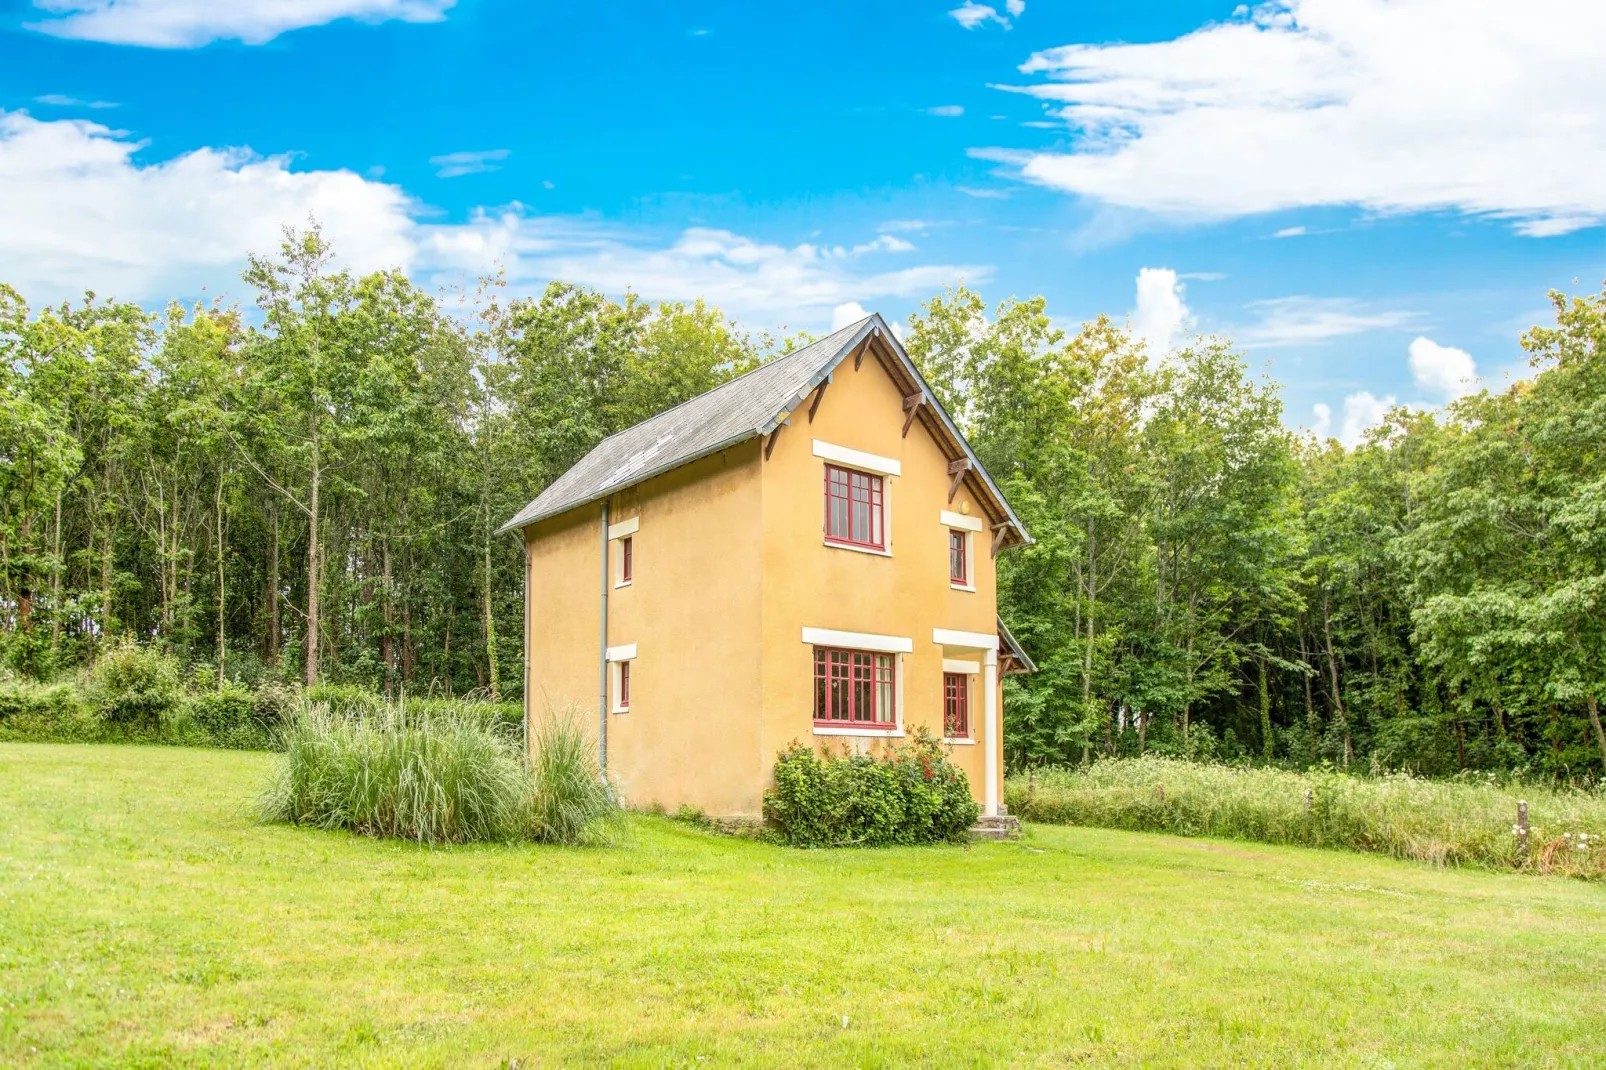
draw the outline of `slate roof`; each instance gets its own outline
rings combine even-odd
[[[754,437],[770,433],[848,356],[869,338],[879,337],[930,402],[929,408],[971,462],[973,472],[981,479],[1023,541],[1030,541],[1023,527],[881,317],[876,314],[766,363],[756,369],[605,439],[498,530],[502,533],[573,509]]]

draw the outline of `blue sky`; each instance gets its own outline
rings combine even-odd
[[[149,302],[204,293],[246,299],[237,275],[245,251],[271,251],[277,226],[315,213],[353,267],[400,264],[429,285],[449,285],[502,264],[516,290],[534,290],[554,276],[655,298],[709,297],[751,327],[827,328],[863,307],[899,321],[945,284],[964,278],[990,299],[1042,293],[1065,326],[1104,312],[1131,321],[1160,350],[1198,331],[1225,333],[1285,385],[1289,421],[1353,438],[1390,401],[1442,405],[1473,371],[1493,386],[1522,365],[1516,334],[1547,317],[1546,290],[1598,291],[1606,266],[1606,69],[1595,46],[1606,37],[1606,6],[1589,0],[1297,0],[1246,10],[1227,3],[1027,3],[560,4],[440,0],[0,0],[0,275],[37,303],[93,290]]]

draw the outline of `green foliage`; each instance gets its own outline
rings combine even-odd
[[[238,749],[269,749],[277,743],[274,731],[280,722],[276,719],[266,722],[259,716],[258,695],[238,685],[230,684],[219,691],[195,694],[188,702],[190,717],[212,745]]]
[[[774,770],[775,787],[764,794],[764,818],[782,842],[798,847],[885,846],[961,839],[980,814],[964,774],[949,762],[939,742],[925,735],[892,748],[880,757],[865,755],[822,755],[798,742],[779,755]]]
[[[532,782],[530,834],[537,841],[561,844],[611,842],[626,832],[623,813],[601,773],[596,749],[580,726],[579,711],[566,710],[550,714],[534,725],[531,738],[530,775]]]
[[[1443,865],[1526,869],[1606,880],[1606,783],[1589,790],[1558,791],[1531,784],[1502,784],[1491,775],[1433,782],[1401,773],[1365,778],[1329,771],[1297,773],[1146,757],[1097,762],[1085,770],[1051,770],[1008,778],[1005,793],[1010,810],[1025,820],[1363,851]],[[1519,799],[1529,802],[1530,850],[1523,854],[1514,827]]]
[[[111,724],[134,728],[155,729],[183,698],[178,661],[174,657],[153,646],[142,646],[129,638],[102,653],[90,674],[89,695],[105,721]]]
[[[400,707],[387,706],[374,715],[346,716],[321,705],[308,705],[285,728],[285,753],[259,807],[263,820],[355,831],[366,835],[401,838],[423,843],[459,843],[519,839],[528,828],[529,784],[516,749],[476,717],[446,714],[410,719]]]

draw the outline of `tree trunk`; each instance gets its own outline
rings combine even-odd
[[[380,640],[381,660],[385,671],[384,690],[387,695],[391,694],[396,673],[396,664],[393,635],[392,560],[388,537],[382,537],[381,545],[382,588],[381,592],[383,629]]]
[[[223,691],[225,679],[225,666],[227,654],[225,566],[226,543],[222,503],[223,481],[220,475],[215,491],[214,508],[217,537],[217,574],[218,596],[217,647],[217,689]]]
[[[1271,703],[1268,685],[1266,660],[1263,656],[1257,659],[1263,756],[1268,763],[1274,759],[1274,742],[1271,719]]]
[[[1323,603],[1323,623],[1327,657],[1329,665],[1332,694],[1335,708],[1344,732],[1344,752],[1343,759],[1344,767],[1347,769],[1352,757],[1352,746],[1349,722],[1341,697],[1339,676],[1331,633],[1329,608],[1327,599],[1324,592]]]
[[[483,550],[483,610],[489,689],[492,701],[500,701],[500,697],[496,642],[496,635],[491,587],[492,583],[490,528],[488,522],[484,529],[485,535]]]
[[[1603,769],[1606,769],[1606,733],[1603,729],[1597,697],[1592,694],[1587,697],[1587,709],[1595,732],[1603,763]]]
[[[280,661],[279,578],[279,530],[277,501],[268,504],[269,533],[266,600],[267,620],[265,652],[267,663],[277,669]]]
[[[61,579],[64,566],[61,557],[61,528],[62,492],[58,491],[55,504],[53,549],[51,611],[51,649],[53,656],[59,646],[60,632]]]
[[[112,605],[111,582],[115,529],[108,519],[104,534],[101,561],[101,602],[100,641],[104,643],[110,640],[113,620],[111,610]]]
[[[1082,678],[1082,703],[1084,720],[1090,707],[1092,662],[1095,631],[1095,611],[1097,591],[1096,578],[1095,527],[1091,514],[1087,521],[1088,553],[1087,561],[1088,589],[1088,610],[1086,616],[1086,635],[1083,655]],[[1084,736],[1082,764],[1087,765],[1089,761],[1090,741]]]
[[[321,460],[316,413],[311,420],[312,456],[309,502],[309,537],[307,553],[307,611],[304,665],[304,681],[308,689],[316,685],[318,673],[319,601],[319,566],[320,560],[319,527]]]

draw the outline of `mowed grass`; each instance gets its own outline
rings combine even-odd
[[[1369,856],[1079,828],[1032,827],[1021,844],[806,853],[727,837],[661,819],[635,818],[629,844],[608,850],[515,845],[434,848],[254,822],[248,806],[273,761],[266,755],[181,749],[0,744],[0,1066],[508,1066],[624,1065],[1323,1066],[1599,1065],[1606,1047],[1606,888],[1566,879],[1448,870]]]

